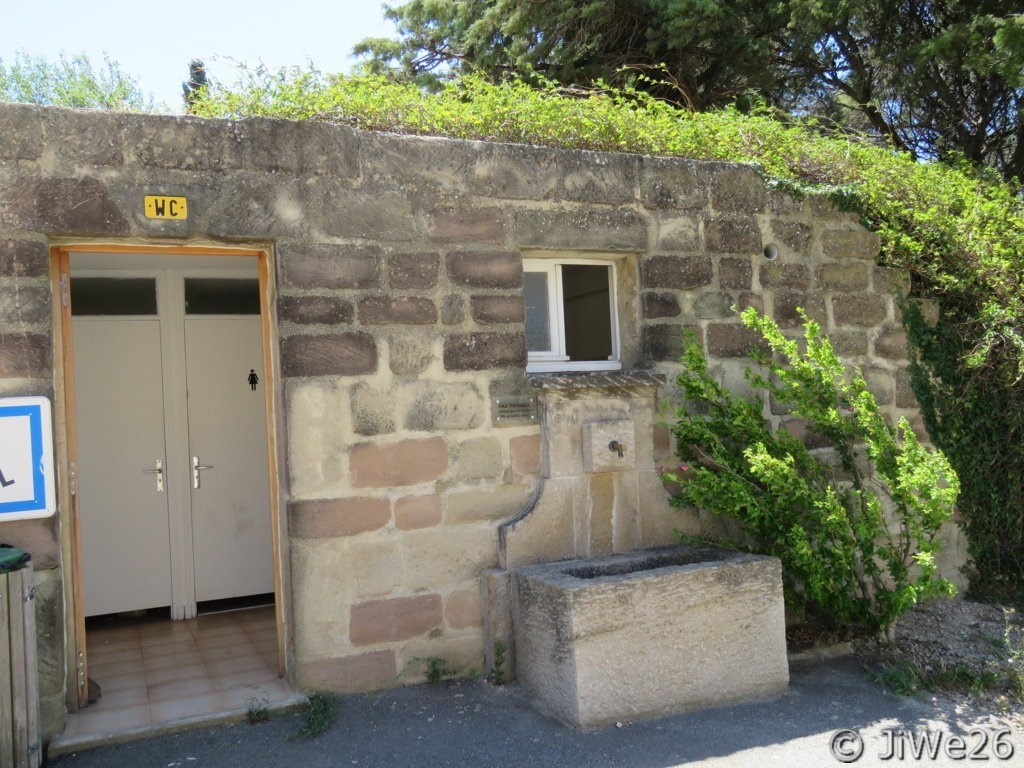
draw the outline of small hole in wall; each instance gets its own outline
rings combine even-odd
[[[763,254],[765,259],[769,261],[773,261],[777,259],[779,255],[779,251],[778,247],[774,244],[769,244],[764,247]]]

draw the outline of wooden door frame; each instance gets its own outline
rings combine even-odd
[[[273,299],[276,291],[270,267],[271,245],[261,245],[245,248],[214,245],[167,245],[115,243],[88,241],[55,244],[51,246],[51,289],[53,298],[54,353],[54,421],[58,484],[58,500],[60,512],[60,541],[65,601],[65,623],[66,701],[69,711],[76,711],[88,702],[88,674],[82,577],[81,536],[74,471],[77,461],[73,352],[70,298],[70,253],[131,253],[146,255],[248,256],[257,258],[260,293],[260,308],[266,389],[267,452],[274,573],[274,587],[278,650],[278,673],[287,674],[291,608],[286,587],[288,566],[284,544],[287,540],[279,467],[284,466],[283,447],[283,392],[279,385],[279,361]]]

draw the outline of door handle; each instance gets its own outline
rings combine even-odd
[[[164,476],[163,459],[156,459],[156,467],[152,469],[145,469],[141,471],[146,474],[156,474],[156,488],[157,492],[162,493],[164,492]]]
[[[200,471],[202,470],[215,468],[211,465],[200,465],[198,456],[192,456],[192,469],[193,489],[200,489]]]

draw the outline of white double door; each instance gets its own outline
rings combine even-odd
[[[181,259],[142,270],[78,268],[72,253],[71,289],[77,442],[77,495],[85,616],[170,606],[173,619],[194,617],[198,602],[274,592],[270,519],[262,333],[255,259],[247,270],[227,269],[183,267]],[[83,256],[83,263],[96,264],[96,255]],[[186,307],[186,284],[195,299]],[[149,290],[155,291],[155,307],[149,303]],[[249,295],[255,290],[255,314]],[[75,311],[78,293],[82,311]]]

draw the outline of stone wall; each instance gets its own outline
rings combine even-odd
[[[849,216],[818,202],[801,203],[766,189],[756,172],[744,166],[367,133],[327,125],[258,119],[233,122],[0,105],[0,394],[53,394],[53,339],[47,246],[58,242],[252,245],[271,249],[280,379],[285,403],[287,554],[292,567],[286,593],[293,611],[291,673],[301,685],[354,692],[423,678],[422,657],[442,656],[463,671],[484,669],[479,575],[499,562],[498,524],[524,514],[548,468],[538,425],[497,426],[490,397],[535,392],[525,372],[522,258],[536,253],[606,258],[619,264],[623,357],[627,368],[650,368],[671,380],[684,326],[696,332],[724,379],[740,383],[744,356],[755,342],[730,308],[755,305],[794,328],[798,305],[822,322],[848,359],[859,362],[888,412],[917,417],[906,374],[906,343],[891,292],[907,288],[904,276],[875,266],[879,240]],[[0,538],[27,547],[59,597],[61,568],[57,521],[0,524]],[[190,217],[182,221],[147,220],[141,203],[144,194],[186,195]],[[53,611],[55,673],[48,676],[43,695],[61,699],[60,612]],[[654,430],[639,473],[652,474],[655,462],[669,454],[665,432]],[[647,545],[671,538],[670,527],[661,522],[658,535],[630,539]]]

